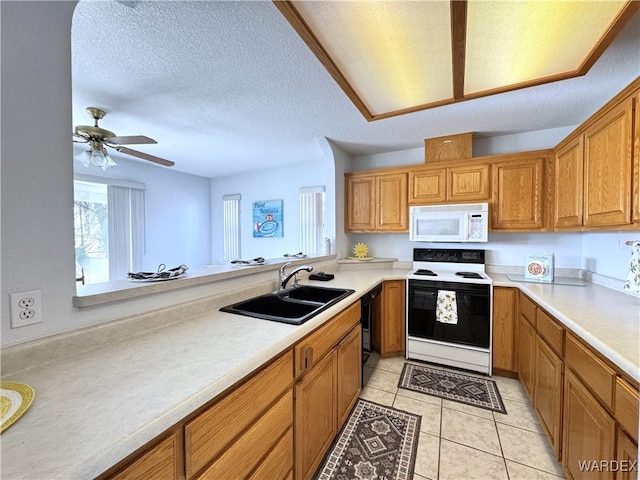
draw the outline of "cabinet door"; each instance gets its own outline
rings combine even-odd
[[[346,231],[370,231],[375,229],[375,176],[348,176],[346,180]]]
[[[514,288],[494,287],[493,298],[493,324],[492,347],[492,364],[494,369],[499,369],[509,371],[515,371],[515,333],[516,311],[516,295],[518,290]]]
[[[545,342],[540,336],[536,336],[535,353],[534,388],[534,406],[553,448],[556,458],[560,458],[562,411],[563,372],[564,366],[562,361]]]
[[[545,227],[544,220],[544,178],[546,157],[516,159],[497,163],[493,165],[491,224],[492,230],[541,230]]]
[[[428,168],[409,172],[409,203],[420,205],[444,202],[446,199],[446,168]]]
[[[294,428],[295,448],[295,479],[304,480],[311,478],[337,433],[337,354],[335,348],[326,357],[309,371],[295,386],[295,424]]]
[[[640,223],[640,91],[633,96],[634,108],[634,122],[633,143],[634,147],[633,154],[633,179],[632,184],[633,198],[632,213],[634,223]]]
[[[633,100],[629,99],[613,109],[600,120],[585,131],[585,147],[584,174],[585,175],[584,224],[588,226],[630,224],[631,208],[632,122]]]
[[[565,374],[563,424],[563,445],[562,450],[563,464],[567,472],[575,479],[587,478],[592,479],[613,479],[613,472],[607,471],[582,472],[580,466],[582,461],[607,460],[614,458],[615,432],[615,424],[613,420],[568,368]]]
[[[361,386],[362,358],[362,343],[361,326],[357,324],[339,345],[337,350],[338,376],[337,392],[338,424],[338,429],[342,426],[359,395]]]
[[[535,337],[536,335],[534,327],[520,314],[518,328],[518,374],[524,388],[530,399],[533,399],[534,373],[534,357]]]
[[[618,442],[616,459],[620,462],[620,469],[616,474],[616,480],[634,480],[638,478],[638,470],[637,466],[638,456],[638,448],[625,433],[618,429]],[[631,465],[636,465],[635,469],[630,468]]]
[[[399,354],[403,354],[405,350],[405,280],[393,280],[384,282],[383,287],[382,337],[381,356],[389,356]]]
[[[490,164],[477,164],[475,165],[463,165],[447,168],[447,186],[448,192],[447,199],[453,202],[461,202],[489,200],[491,193],[489,186],[489,178]]]
[[[376,177],[376,218],[375,229],[379,231],[408,231],[407,177],[407,173],[401,173],[399,174],[389,174]]]
[[[175,433],[144,454],[128,467],[113,476],[113,480],[142,480],[150,478],[161,480],[173,480],[178,478],[177,471],[177,455],[178,443]]]
[[[554,163],[555,180],[554,184],[555,188],[554,226],[558,228],[579,227],[583,224],[583,173],[584,153],[583,138],[581,134],[573,141],[556,152]]]

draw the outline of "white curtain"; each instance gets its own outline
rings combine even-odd
[[[140,266],[144,252],[144,190],[113,185],[109,185],[107,189],[108,199],[108,227],[109,249],[109,277],[110,281],[127,278],[127,272],[136,271]]]
[[[240,202],[241,198],[240,194],[223,195],[223,260],[233,260],[240,259]]]
[[[305,254],[310,255],[318,255],[322,253],[322,245],[324,234],[324,208],[325,186],[319,186],[317,187],[308,187],[300,188],[299,192],[300,212],[300,251]]]

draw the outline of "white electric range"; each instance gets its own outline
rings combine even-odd
[[[485,273],[485,251],[470,249],[415,248],[413,255],[413,270],[407,275],[406,358],[413,359],[484,373],[490,375],[492,371],[491,363],[492,311],[493,282]]]

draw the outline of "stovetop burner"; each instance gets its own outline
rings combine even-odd
[[[419,269],[415,271],[414,274],[418,275],[431,276],[437,276],[437,274],[431,270],[425,269]]]
[[[461,276],[464,278],[469,278],[480,279],[484,278],[483,276],[478,273],[474,272],[456,272],[456,275]]]

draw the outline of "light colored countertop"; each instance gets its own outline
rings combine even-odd
[[[95,477],[187,416],[354,302],[362,295],[384,280],[403,279],[408,270],[400,268],[372,268],[336,270],[334,280],[327,282],[303,282],[325,286],[351,288],[357,292],[299,327],[221,312],[212,307],[209,313],[123,337],[113,342],[10,375],[2,379],[27,383],[35,388],[35,402],[22,418],[2,434],[2,479],[82,479]],[[585,287],[539,285],[510,282],[504,275],[492,274],[496,285],[519,287],[544,308],[638,380],[639,363],[638,300],[625,294],[592,284]],[[94,334],[104,336],[106,327],[97,327]],[[249,290],[244,298],[257,294]],[[42,344],[45,350],[53,346]]]
[[[491,277],[494,281],[494,286],[504,286],[517,287],[548,312],[634,379],[640,382],[640,299],[628,294],[590,283],[585,286],[562,285],[519,282],[512,281],[506,275],[491,273]]]

